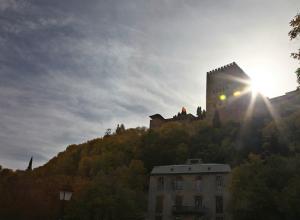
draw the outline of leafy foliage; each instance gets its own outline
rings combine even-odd
[[[242,219],[247,220],[258,219],[256,220],[265,219],[300,219],[300,213],[298,208],[295,208],[300,201],[300,183],[299,168],[300,170],[299,156],[292,158],[285,158],[281,156],[271,156],[264,160],[258,157],[252,157],[250,157],[248,162],[238,167],[233,171],[232,188],[232,213],[234,219]]]
[[[144,128],[126,129],[124,125],[119,125],[114,133],[77,145],[69,145],[65,151],[60,153],[43,166],[30,171],[13,171],[0,167],[0,219],[57,219],[60,213],[61,205],[59,201],[58,194],[60,187],[67,184],[72,186],[74,193],[72,200],[66,204],[65,218],[71,220],[81,219],[86,220],[100,219],[101,220],[144,219],[147,201],[148,176],[153,166],[169,164],[184,163],[187,158],[202,158],[203,162],[216,163],[229,163],[234,169],[231,189],[233,197],[231,210],[235,219],[263,219],[267,216],[277,219],[299,219],[299,173],[300,131],[300,111],[292,114],[287,114],[282,118],[280,127],[273,121],[260,118],[255,118],[246,125],[232,122],[222,124],[222,126],[214,126],[205,120],[200,120],[187,124],[173,122],[167,123],[158,129],[148,130]]]
[[[290,39],[292,40],[298,37],[300,33],[300,14],[298,14],[290,21],[290,25],[292,28],[289,33]],[[299,47],[298,52],[294,53],[291,53],[291,57],[293,57],[295,59],[300,60],[300,49]],[[297,76],[297,80],[300,85],[300,69],[299,67],[296,71]]]

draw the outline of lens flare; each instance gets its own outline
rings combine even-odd
[[[239,91],[235,91],[233,94],[233,96],[237,97],[241,95],[241,92]]]
[[[227,97],[225,96],[227,95],[223,94],[219,96],[219,98],[221,101],[225,101]]]

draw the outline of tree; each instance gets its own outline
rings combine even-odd
[[[107,137],[111,135],[111,133],[112,133],[110,128],[108,128],[105,132],[104,138],[105,137]]]
[[[116,130],[116,134],[119,134],[125,131],[125,127],[124,124],[119,125],[118,123]]]
[[[202,115],[202,110],[200,106],[198,107],[197,108],[197,116],[200,118]]]
[[[30,159],[28,167],[27,166],[27,171],[31,171],[32,170],[32,166],[33,158],[32,156],[31,159]]]
[[[292,28],[288,34],[289,34],[291,40],[292,40],[296,38],[300,35],[300,13],[299,13],[290,21],[290,25]],[[300,60],[300,49],[299,47],[298,52],[294,53],[291,53],[291,56],[295,59]],[[299,67],[296,71],[297,79],[297,81],[300,85],[300,69]]]
[[[202,110],[201,106],[197,107],[196,115],[197,113],[198,118],[203,119],[205,118],[205,114],[206,114],[205,110]]]
[[[202,118],[205,118],[206,116],[206,111],[204,109],[202,112]]]
[[[244,220],[248,220],[257,219],[255,220],[272,219],[281,220],[298,219],[300,218],[299,205],[300,185],[299,171],[300,165],[299,160],[299,156],[291,157],[272,156],[263,161],[258,155],[252,154],[247,162],[234,169],[232,174],[231,191],[232,196],[231,207],[231,211],[233,219]]]
[[[175,122],[166,123],[158,129],[135,128],[125,129],[120,123],[119,128],[122,132],[118,134],[114,133],[109,129],[106,134],[110,137],[97,138],[81,144],[68,146],[66,150],[60,153],[46,164],[29,172],[8,170],[0,166],[0,219],[14,220],[29,219],[40,219],[49,220],[56,219],[60,206],[57,196],[61,184],[71,185],[75,195],[65,208],[65,220],[142,220],[146,211],[146,203],[149,175],[153,166],[184,163],[187,158],[202,158],[204,163],[229,163],[234,170],[231,186],[232,193],[231,200],[233,219],[245,220],[276,219],[281,220],[300,219],[300,174],[300,109],[296,112],[282,114],[280,131],[276,123],[270,119],[255,117],[245,126],[235,122],[224,122],[220,124],[219,112],[215,114],[214,126],[207,120],[195,120],[187,124]]]

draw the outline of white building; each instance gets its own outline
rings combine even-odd
[[[148,213],[148,220],[198,220],[202,219],[217,220],[231,219],[227,212],[227,207],[230,196],[228,190],[231,169],[229,165],[225,164],[203,164],[200,159],[189,159],[186,164],[180,165],[157,166],[153,168],[150,178],[149,190]]]

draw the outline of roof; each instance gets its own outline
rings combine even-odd
[[[156,166],[152,169],[151,174],[152,175],[171,174],[192,174],[211,173],[227,173],[231,172],[231,167],[227,164],[213,164],[208,163],[206,164],[192,164],[174,165]]]
[[[159,114],[153,114],[155,115],[148,116],[152,119],[159,119],[164,120],[164,117]]]

